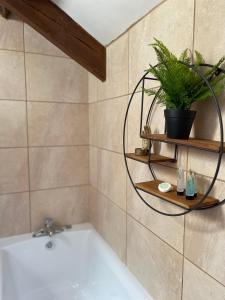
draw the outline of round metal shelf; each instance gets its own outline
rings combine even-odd
[[[189,65],[183,62],[180,62],[197,73],[199,77],[203,80],[209,89],[212,95],[212,99],[214,103],[216,110],[218,118],[220,131],[220,146],[219,148],[217,164],[214,175],[210,184],[206,192],[200,199],[192,208],[188,209],[184,208],[184,211],[177,213],[169,213],[161,211],[155,208],[146,201],[142,196],[139,191],[136,187],[131,175],[128,165],[126,154],[126,147],[125,143],[126,139],[126,132],[127,120],[131,104],[135,94],[140,84],[142,88],[141,97],[141,111],[140,130],[140,134],[142,129],[143,106],[144,98],[144,89],[146,80],[157,80],[154,78],[148,77],[149,73],[150,72],[146,72],[141,78],[137,84],[130,98],[127,108],[124,121],[123,132],[123,151],[125,163],[127,171],[129,177],[133,187],[140,198],[146,205],[154,211],[160,214],[167,216],[181,216],[189,213],[194,210],[203,210],[219,206],[225,203],[225,199],[219,202],[208,207],[201,207],[201,205],[210,193],[214,185],[218,175],[220,169],[222,158],[224,151],[224,140],[223,123],[221,111],[219,103],[212,86],[205,76],[193,65]],[[157,96],[161,89],[159,88],[158,92],[152,101],[150,108],[147,115],[146,124],[149,122],[153,109],[156,104]],[[221,73],[225,74],[225,70],[220,68],[216,68],[212,65],[208,64],[202,64],[199,66],[213,68],[215,69],[215,74],[218,75]],[[148,162],[149,169],[153,178],[153,179],[157,179],[155,173],[149,157],[149,163]],[[175,147],[175,158],[177,154],[177,144]],[[148,154],[151,155],[151,148]]]

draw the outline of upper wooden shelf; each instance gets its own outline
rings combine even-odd
[[[191,208],[199,202],[203,195],[202,194],[198,194],[198,196],[193,200],[188,200],[184,197],[186,196],[181,196],[177,195],[176,190],[176,186],[173,186],[173,190],[166,193],[163,193],[158,190],[158,186],[162,181],[158,180],[154,180],[152,181],[144,182],[135,184],[136,188],[145,192],[161,198],[163,200],[167,201],[176,205],[183,208],[189,209]],[[207,197],[201,205],[200,207],[202,208],[211,206],[219,202],[218,200],[212,197]]]
[[[150,135],[141,135],[142,138],[151,139],[152,141],[156,141],[185,146],[191,147],[203,150],[214,152],[219,152],[220,144],[220,142],[219,141],[215,141],[203,139],[190,138],[187,140],[175,139],[167,138],[165,134],[152,134]],[[225,142],[224,144],[223,150],[225,153]]]
[[[172,158],[167,157],[156,154],[151,154],[150,159],[151,159],[150,162],[153,163],[174,162],[172,163],[176,162],[176,160]],[[126,153],[125,156],[130,159],[146,164],[148,164],[149,157],[148,155],[142,156],[136,155],[133,153]]]

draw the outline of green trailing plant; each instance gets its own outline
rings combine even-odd
[[[155,78],[159,80],[161,84],[161,89],[155,88],[145,89],[145,91],[149,96],[153,95],[158,97],[158,102],[168,109],[183,109],[188,110],[194,102],[204,101],[205,100],[212,95],[205,81],[198,75],[197,71],[204,75],[210,83],[217,96],[224,90],[225,86],[224,81],[225,75],[219,71],[219,67],[224,63],[225,57],[222,57],[211,69],[200,65],[206,63],[202,55],[196,50],[193,55],[190,49],[185,49],[178,59],[160,40],[155,38],[155,42],[151,44],[157,56],[158,64],[155,66],[150,65],[148,72],[152,74]],[[186,65],[194,65],[195,71]]]

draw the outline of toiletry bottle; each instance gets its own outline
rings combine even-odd
[[[191,172],[191,173],[193,180],[194,186],[194,190],[195,192],[194,197],[197,197],[198,193],[197,181],[196,174],[193,172]]]
[[[179,167],[178,171],[177,172],[177,195],[184,195],[185,191],[185,187],[184,172],[183,168]]]
[[[185,196],[186,194],[186,199],[188,200],[192,200],[194,199],[195,191],[194,183],[192,174],[190,172],[187,177],[186,185]]]

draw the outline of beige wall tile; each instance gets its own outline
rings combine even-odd
[[[89,181],[92,186],[96,188],[98,188],[98,158],[100,151],[98,148],[91,146],[89,148]]]
[[[131,183],[128,183],[127,202],[127,209],[128,213],[149,229],[163,240],[169,244],[182,254],[183,252],[183,246],[184,224],[184,217],[174,217],[164,216],[157,213],[150,208],[147,207],[139,197],[131,185]],[[166,213],[172,213],[170,214],[178,213],[182,212],[182,210],[156,197],[140,192],[143,198],[152,206],[156,209]]]
[[[23,51],[24,47],[23,46],[23,24],[19,19],[19,18],[14,15],[11,14],[10,19],[6,19],[1,16],[0,17],[0,48],[3,49],[14,50],[19,51]]]
[[[88,85],[88,72],[75,62],[75,61],[65,58],[46,56],[34,54],[26,54],[26,61],[27,83],[27,92],[28,100],[48,101],[63,102],[69,102],[80,103],[87,102],[88,100],[87,83]]]
[[[196,150],[195,149],[191,149],[189,150],[188,161],[188,169],[190,169],[198,173],[206,176],[213,177],[215,173],[218,160],[218,154],[209,152]],[[220,179],[225,180],[225,170],[223,166],[225,162],[225,158],[224,157],[222,158],[221,167],[218,175],[218,179]]]
[[[91,147],[90,152],[90,183],[97,189],[102,193],[113,201],[117,205],[121,208],[125,210],[126,208],[126,172],[124,163],[122,155],[116,153],[95,148],[96,147]]]
[[[184,262],[184,270],[183,293],[183,300],[191,300],[189,299],[198,300],[210,300],[214,299],[219,300],[224,300],[225,296],[225,287],[221,285],[212,278],[185,259]]]
[[[45,190],[41,191],[31,192],[31,215],[32,231],[38,230],[43,226],[43,222],[44,218],[49,217],[53,218],[54,220],[62,225],[69,224],[83,223],[88,221],[88,186],[81,187],[74,187],[50,190]]]
[[[103,237],[110,245],[121,259],[125,262],[126,252],[126,214],[119,207],[115,205],[96,190],[90,187],[89,199],[90,215],[90,220]]]
[[[106,202],[108,201],[96,188],[91,185],[89,187],[89,221],[102,236],[103,226],[103,218],[105,203]]]
[[[26,103],[22,101],[5,101],[1,100],[0,103],[0,125],[1,123],[0,130],[0,147],[23,147],[27,146],[27,139],[26,116]]]
[[[224,47],[225,49],[225,38],[224,33],[225,21],[224,17],[225,11],[225,5],[223,0],[205,0],[196,0],[196,10],[195,27],[194,44],[194,48],[202,53],[207,63],[214,64],[225,54]],[[195,136],[209,139],[220,140],[220,134],[218,118],[215,106],[212,99],[210,99],[207,101],[196,105],[198,113],[195,123]],[[225,116],[225,105],[224,101],[225,93],[223,93],[219,98],[219,102],[221,109],[223,120]],[[211,25],[216,21],[215,26]],[[207,20],[207,22],[202,22],[202,20]],[[225,131],[225,124],[224,129]]]
[[[148,165],[140,163],[130,159],[127,159],[127,163],[129,171],[130,174],[134,183],[136,183],[144,181],[149,181],[153,180],[153,177],[149,169]]]
[[[225,206],[216,208],[207,211],[197,212],[192,212],[186,216],[185,235],[185,248],[184,252],[186,257],[194,263],[223,284],[225,285],[225,274],[224,270],[225,262],[224,252],[225,238],[225,232],[224,228],[225,220]]]
[[[149,67],[149,63],[154,64],[156,63],[156,59],[150,46],[147,46],[153,42],[153,38],[155,37],[163,41],[168,46],[170,50],[176,52],[174,53],[179,54],[186,48],[192,48],[193,32],[194,0],[181,1],[179,0],[170,0],[165,2],[130,29],[129,34],[129,91],[132,92],[139,79],[144,73],[144,71]]]
[[[128,216],[127,229],[127,264],[129,268],[137,277],[153,298],[159,300],[164,299],[166,300],[171,299],[181,299],[182,271],[182,256],[163,242],[152,233],[139,224],[132,218]]]
[[[123,128],[124,120],[127,104],[127,96],[91,104],[90,107],[89,121],[90,125],[90,144],[96,146],[118,152],[122,153],[123,137]]]
[[[134,182],[150,181],[154,179],[149,169],[148,165],[137,162],[129,159],[127,160],[129,171]],[[155,165],[157,164],[153,165],[153,169],[157,178],[160,180],[169,182],[175,185],[176,185],[177,181],[177,169],[162,165]]]
[[[11,100],[9,99],[18,100],[26,100],[25,91],[25,82],[24,59],[24,54],[21,52],[8,51],[0,50],[0,99]]]
[[[225,5],[223,0],[196,0],[196,7],[195,28],[194,43],[195,49],[201,52],[204,56],[208,63],[214,64],[218,59],[224,55],[225,41],[224,31],[225,23],[224,15],[225,13]],[[207,20],[207,22],[203,22],[203,20]]]
[[[122,155],[115,153],[103,150],[99,150],[98,155],[98,188],[101,192],[112,200],[116,204],[121,208],[125,210],[126,208],[126,172],[124,164],[124,159]]]
[[[28,174],[27,149],[21,148],[15,148],[9,149],[0,149],[0,166],[1,164],[0,173],[0,193],[11,193],[15,192],[28,191],[29,186],[28,185]]]
[[[68,186],[79,185],[88,183],[88,147],[84,146],[78,146],[74,147],[62,147],[40,148],[30,148],[30,177],[31,189],[34,190],[49,188]]]
[[[28,104],[29,144],[32,146],[62,145],[88,145],[88,106],[85,104],[73,104],[51,103],[29,102]]]
[[[142,94],[140,93],[136,93],[133,98],[129,109],[127,121],[127,126],[128,146],[128,150],[129,152],[133,152],[136,147],[142,147],[142,140],[140,137],[140,133],[141,111],[141,106]],[[158,116],[153,119],[152,117],[151,119],[150,126],[152,134],[153,133],[163,133],[164,131],[164,127],[165,121],[164,123],[163,109],[158,109],[157,105],[156,108],[156,112],[154,112],[154,116]],[[145,96],[144,99],[143,114],[142,129],[144,129],[144,125],[146,124],[148,113],[153,99],[154,98]]]
[[[98,99],[107,99],[124,95],[128,94],[128,33],[126,33],[117,40],[109,46],[107,48],[107,68],[106,81],[104,82],[98,81]]]
[[[99,129],[100,131],[99,125],[100,119],[99,121],[98,114],[98,103],[93,103],[89,104],[89,144],[95,146],[99,145],[98,144],[98,139],[97,141],[98,134]]]
[[[220,129],[218,116],[215,104],[213,98],[210,98],[205,101],[200,103],[195,104],[193,107],[197,112],[195,121],[193,127],[192,133],[194,137],[213,140],[219,141],[220,139]],[[225,114],[225,104],[224,100],[225,96],[225,90],[222,94],[217,97],[220,107],[222,115],[223,120],[224,120]],[[223,130],[225,130],[225,126],[223,123]]]
[[[88,102],[90,103],[98,101],[98,80],[95,76],[90,73],[88,73]]]
[[[213,102],[212,97],[206,101],[202,103],[198,103],[195,107],[197,111],[196,119],[194,125],[193,132],[193,136],[200,138],[213,140],[220,141],[220,132],[219,121],[218,116],[216,111],[216,107]],[[201,174],[208,176],[213,177],[215,172],[218,159],[218,154],[192,149],[189,149],[188,168],[193,170]],[[221,110],[223,121],[225,117],[225,101],[224,103],[225,92],[218,98]],[[224,161],[224,156],[222,162],[218,178],[224,180],[225,180],[225,171],[223,167]],[[223,124],[223,130],[225,130],[225,124]]]
[[[50,42],[43,36],[40,34],[35,30],[28,25],[24,23],[24,36],[25,48],[25,52],[40,53],[40,54],[53,55],[66,57],[67,55],[63,52],[57,47]]]
[[[26,233],[30,231],[30,226],[29,203],[29,193],[16,193],[18,194],[4,195],[0,196],[0,237],[15,235]]]

